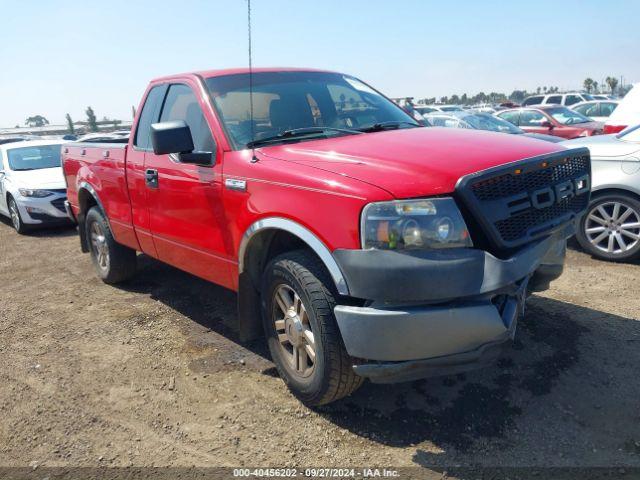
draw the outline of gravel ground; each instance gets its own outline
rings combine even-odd
[[[477,372],[392,386],[367,384],[352,397],[315,411],[298,404],[281,383],[262,343],[241,346],[223,324],[235,316],[235,294],[143,256],[139,257],[139,273],[135,280],[118,288],[102,284],[95,276],[88,256],[80,254],[75,230],[65,229],[18,236],[6,222],[0,224],[0,359],[0,466],[26,467],[109,466],[210,466],[427,467],[439,479],[452,466],[508,466],[542,468],[552,466],[614,466],[622,473],[640,465],[640,384],[637,373],[640,357],[640,265],[607,264],[570,249],[566,271],[547,293],[531,297],[512,349],[494,367]]]

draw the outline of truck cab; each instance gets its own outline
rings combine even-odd
[[[590,163],[587,149],[567,149],[556,144],[492,132],[424,128],[380,92],[351,75],[304,69],[238,69],[173,75],[152,81],[144,94],[128,143],[68,144],[63,153],[69,212],[78,221],[82,250],[90,253],[99,276],[107,283],[124,282],[134,274],[137,251],[238,292],[238,331],[243,340],[264,336],[278,371],[293,393],[309,406],[327,403],[349,395],[367,378],[377,382],[394,382],[473,369],[492,362],[511,341],[528,292],[545,289],[562,271],[566,240],[590,199]]]

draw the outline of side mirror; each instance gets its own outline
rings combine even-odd
[[[541,127],[551,129],[555,128],[554,127],[554,125],[549,121],[544,121],[541,123]]]
[[[153,150],[156,155],[186,153],[192,152],[194,148],[192,137],[189,126],[182,120],[177,121],[163,122],[151,125],[151,138]]]
[[[194,152],[193,140],[189,126],[182,120],[174,121],[162,122],[151,125],[151,138],[153,150],[156,155],[171,154],[177,162],[203,165],[213,165],[214,161],[214,152]]]

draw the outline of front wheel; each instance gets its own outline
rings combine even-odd
[[[595,198],[590,204],[588,212],[580,221],[577,236],[578,241],[584,250],[598,258],[610,261],[630,261],[640,257],[640,203],[635,197],[622,193],[617,194],[609,194]]]
[[[117,243],[114,239],[111,232],[107,221],[103,214],[97,207],[92,207],[87,214],[85,222],[86,234],[89,244],[91,257],[98,275],[105,283],[112,284],[121,282],[130,278],[135,274],[136,268],[136,251]]]
[[[25,234],[27,232],[28,228],[24,223],[20,214],[19,209],[15,200],[12,196],[9,196],[8,201],[8,207],[12,224],[17,233],[21,234]]]
[[[304,250],[285,253],[271,261],[264,271],[262,286],[262,303],[264,328],[272,358],[280,375],[294,395],[307,405],[314,406],[325,404],[349,395],[362,384],[363,378],[356,375],[353,370],[353,363],[346,351],[333,313],[336,295],[332,283],[321,262],[313,255]]]

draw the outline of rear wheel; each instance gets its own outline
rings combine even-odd
[[[346,351],[333,313],[336,295],[333,285],[322,264],[315,256],[305,251],[301,250],[284,254],[272,260],[265,270],[262,285],[262,302],[264,327],[271,355],[280,375],[290,389],[303,403],[313,406],[325,404],[349,395],[362,384],[363,378],[356,375],[353,370],[353,362]]]
[[[87,214],[85,222],[86,236],[88,240],[91,257],[99,277],[106,283],[111,284],[122,282],[130,278],[135,274],[136,268],[136,251],[115,242],[106,220],[100,209],[92,207]]]
[[[8,201],[8,207],[12,224],[17,233],[21,234],[25,234],[27,232],[28,228],[22,220],[17,204],[15,200],[12,196],[9,196]]]
[[[594,256],[604,260],[615,261],[629,261],[640,257],[640,201],[629,195],[621,193],[617,194],[609,194],[595,198],[592,202],[586,215],[581,219],[577,236],[578,241],[585,250]]]

